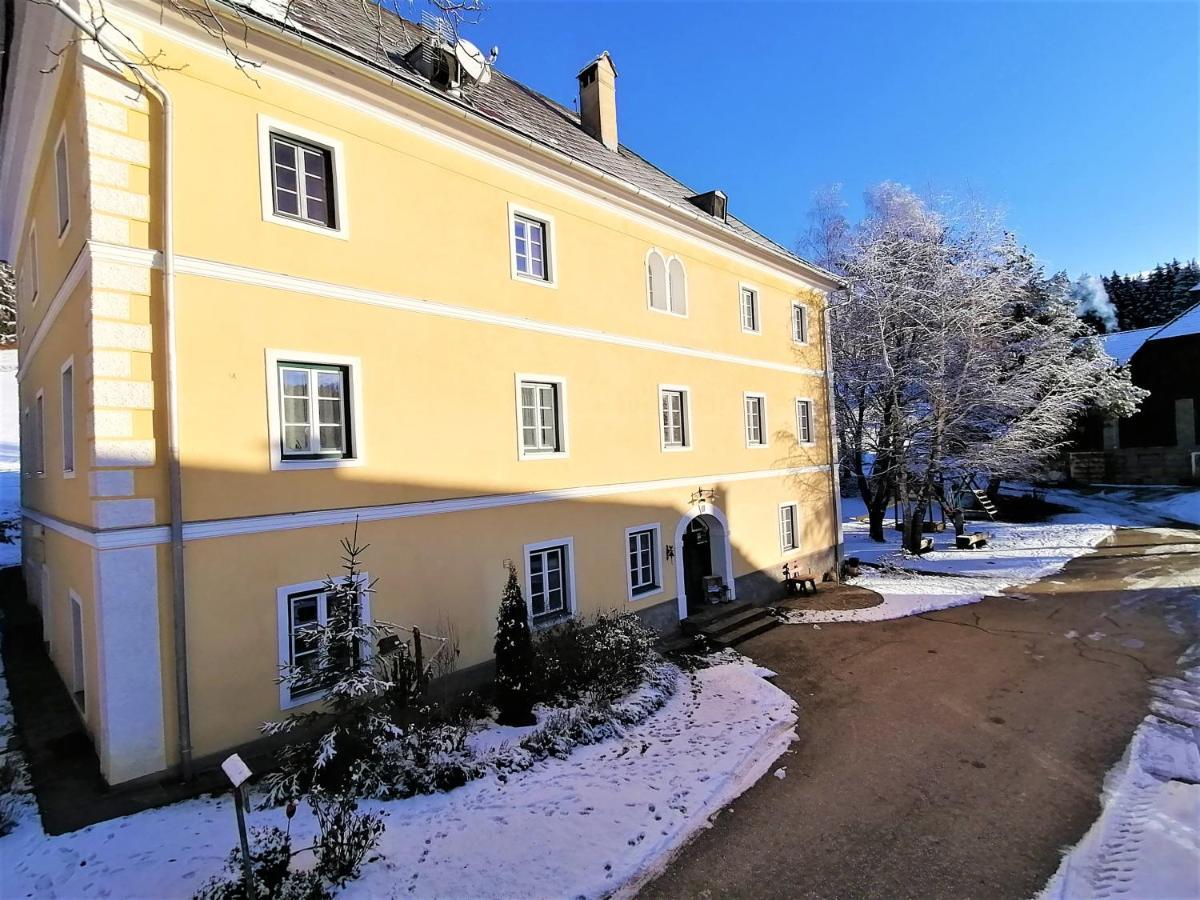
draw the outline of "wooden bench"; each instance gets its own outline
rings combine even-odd
[[[987,546],[990,535],[977,532],[977,533],[958,535],[956,537],[956,549],[967,550],[981,549]]]
[[[813,594],[817,592],[815,577],[810,574],[801,575],[798,571],[794,574],[786,563],[783,568],[784,584],[788,592],[804,595]]]
[[[917,556],[932,551],[934,548],[934,543],[932,538],[922,538],[920,542],[919,548],[917,551]]]
[[[703,580],[703,594],[710,604],[730,603],[731,601],[729,588],[720,576],[705,576]]]

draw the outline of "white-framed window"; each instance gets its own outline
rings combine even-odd
[[[660,552],[660,527],[658,523],[651,523],[632,527],[625,530],[625,543],[628,595],[629,600],[641,599],[662,592]]]
[[[510,269],[513,279],[552,287],[557,285],[557,273],[554,220],[551,216],[510,203],[508,208],[509,216]]]
[[[520,459],[561,457],[567,454],[566,388],[564,379],[557,376],[517,374],[516,379],[518,442]]]
[[[798,302],[793,302],[791,322],[792,326],[792,339],[795,343],[802,344],[808,344],[808,309],[805,304]]]
[[[64,477],[74,477],[75,469],[74,391],[73,366],[73,356],[62,366],[60,374],[60,386],[62,445],[62,469]]]
[[[690,399],[690,393],[687,387],[676,385],[659,385],[660,433],[662,450],[683,450],[690,449],[692,445]]]
[[[45,445],[44,394],[43,390],[38,390],[35,396],[32,427],[33,443],[32,451],[33,463],[33,473],[39,477],[45,477]]]
[[[670,312],[670,302],[666,263],[662,255],[655,248],[648,251],[646,263],[647,275],[647,296],[649,308],[661,312]]]
[[[761,333],[761,328],[759,302],[759,295],[757,289],[744,284],[740,286],[740,311],[741,325],[743,332],[752,333]]]
[[[345,175],[346,161],[341,142],[297,126],[260,115],[258,119],[262,213],[263,220],[340,238],[348,238]]]
[[[361,364],[357,358],[268,349],[266,353],[267,395],[269,408],[268,425],[272,469],[327,468],[363,464],[365,456],[362,440]]]
[[[677,316],[687,316],[687,277],[683,262],[677,257],[672,257],[668,265],[669,303],[669,311]]]
[[[796,398],[796,407],[797,438],[800,444],[811,444],[815,442],[814,403],[810,398]]]
[[[84,626],[81,599],[72,591],[68,594],[71,616],[72,663],[71,676],[71,686],[72,696],[80,711],[86,711],[86,670],[84,640]]]
[[[745,434],[747,447],[767,447],[766,398],[764,394],[758,393],[744,393]]]
[[[60,242],[65,235],[70,223],[70,214],[69,173],[67,153],[67,143],[64,123],[56,144],[54,159],[58,224],[58,235]]]
[[[547,625],[572,615],[575,607],[575,589],[573,563],[573,539],[569,537],[525,545],[524,550],[526,582],[526,593],[531,622],[535,626]]]
[[[321,649],[318,642],[319,629],[329,624],[331,613],[331,598],[324,581],[311,581],[277,588],[277,617],[280,672],[297,676],[280,683],[280,703],[282,710],[317,700],[324,696],[328,687],[317,677],[321,664]],[[362,625],[371,622],[370,591],[365,589],[370,581],[368,573],[360,573],[359,584],[362,589],[357,597],[357,616]],[[354,653],[370,654],[372,647],[361,644],[353,648]],[[305,678],[310,671],[313,677]]]
[[[685,317],[687,313],[687,279],[684,265],[678,257],[672,257],[668,260],[656,249],[651,249],[647,255],[647,291],[649,308],[654,311]]]
[[[36,303],[39,297],[40,287],[39,265],[36,226],[31,226],[28,234],[25,258],[22,267],[22,280],[24,284],[23,292],[31,305]]]
[[[793,502],[779,504],[779,536],[781,552],[786,553],[798,550],[800,548],[798,526],[799,525],[797,504]]]

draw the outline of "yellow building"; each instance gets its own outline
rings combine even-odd
[[[784,564],[818,576],[834,566],[839,541],[823,308],[837,281],[727,215],[725,194],[690,190],[617,142],[617,70],[606,52],[578,72],[580,115],[510,80],[481,56],[386,13],[379,32],[356,0],[295,0],[284,24],[279,2],[217,7],[244,69],[207,29],[150,0],[108,0],[107,49],[78,38],[93,16],[70,17],[77,0],[51,5],[17,3],[1,114],[0,249],[18,268],[25,582],[42,615],[47,649],[75,696],[110,783],[123,782],[206,759],[257,737],[259,725],[315,699],[291,696],[275,682],[306,622],[324,615],[322,580],[339,569],[339,540],[358,524],[374,592],[371,616],[457,638],[463,673],[487,667],[506,559],[520,571],[533,625],[620,608],[669,631],[699,603],[704,576],[717,576],[739,601],[777,598]],[[139,87],[115,55],[159,62]]]

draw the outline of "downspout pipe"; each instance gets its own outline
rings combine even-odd
[[[190,780],[193,774],[189,700],[186,625],[186,592],[184,563],[182,490],[179,439],[175,290],[175,265],[173,219],[173,105],[170,95],[154,75],[151,67],[140,68],[132,62],[75,9],[64,0],[53,0],[54,6],[85,35],[103,49],[112,61],[128,69],[134,80],[156,97],[162,110],[163,130],[162,268],[166,334],[165,355],[168,432],[168,482],[172,568],[172,607],[179,766],[183,780]]]
[[[828,419],[826,430],[828,443],[830,468],[830,482],[833,501],[833,519],[832,526],[835,554],[835,571],[840,580],[844,549],[844,540],[842,528],[842,506],[840,496],[840,479],[838,450],[836,436],[836,416],[834,388],[835,371],[832,351],[830,330],[832,322],[830,313],[833,308],[844,304],[826,302],[822,309],[822,326],[825,378],[826,384]]]

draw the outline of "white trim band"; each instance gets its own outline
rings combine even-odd
[[[459,512],[590,498],[694,486],[698,483],[729,483],[828,471],[827,464],[704,476],[692,476],[635,483],[611,484],[385,505],[287,513],[185,523],[183,531],[185,541],[350,524],[356,522],[383,521]],[[70,523],[28,508],[22,508],[22,515],[52,530],[97,549],[114,549],[168,543],[168,526],[103,530],[96,530]]]

